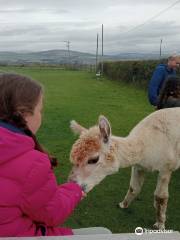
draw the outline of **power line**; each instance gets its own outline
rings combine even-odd
[[[165,12],[172,8],[179,3],[180,3],[180,0],[179,0],[175,2],[166,8],[162,10],[147,20],[145,22],[138,25],[128,31],[127,31],[123,33],[128,33],[134,31],[139,28],[140,28],[153,20],[161,15]]]
[[[127,38],[126,37],[125,33],[126,34],[132,32],[140,28],[149,23],[153,20],[155,19],[175,6],[176,5],[180,3],[180,0],[176,1],[164,9],[160,11],[153,16],[149,18],[149,19],[142,23],[127,31],[121,33],[124,35],[121,35],[121,39]],[[117,48],[115,47],[113,48],[110,49],[112,50],[117,50]],[[160,56],[162,53],[160,48],[160,50]],[[160,44],[162,44],[162,39],[161,42]],[[120,41],[119,39],[118,42]],[[115,43],[117,42],[116,40]],[[107,44],[108,46],[108,43]],[[161,49],[161,46],[160,47]]]

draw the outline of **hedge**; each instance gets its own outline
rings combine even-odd
[[[135,61],[126,61],[108,62],[104,62],[103,65],[103,71],[104,75],[113,80],[122,81],[127,83],[131,83],[135,84],[144,88],[147,88],[147,86],[157,65],[161,63],[166,63],[167,61],[168,60],[164,59],[160,61],[159,60],[155,60]],[[178,74],[180,73],[179,68],[177,72]]]

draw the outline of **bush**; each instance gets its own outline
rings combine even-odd
[[[160,60],[162,61],[156,60],[136,61],[128,61],[108,62],[104,62],[104,75],[113,80],[121,81],[138,85],[144,88],[147,88],[147,86],[152,76],[152,74],[158,64],[167,62],[166,61],[166,59]],[[178,74],[180,74],[180,72],[178,69]]]

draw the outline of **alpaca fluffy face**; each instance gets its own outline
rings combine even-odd
[[[80,136],[78,140],[73,144],[70,155],[70,159],[73,164],[72,170],[69,176],[69,181],[74,181],[84,187],[86,192],[90,191],[93,187],[99,183],[105,176],[114,173],[114,160],[111,147],[110,146],[110,135],[111,133],[109,124],[105,123],[105,119],[101,120],[100,124],[99,122],[99,127],[96,126],[88,130],[82,127],[78,123],[77,127],[81,127]],[[71,128],[75,129],[75,125]],[[75,130],[77,133],[77,128]]]

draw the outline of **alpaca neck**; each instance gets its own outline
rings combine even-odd
[[[116,137],[113,136],[111,140],[111,145],[114,150],[114,155],[115,159],[119,164],[119,168],[123,168],[132,166],[133,165],[138,164],[142,159],[143,148],[143,144],[139,142],[135,139],[128,137],[124,138]]]

